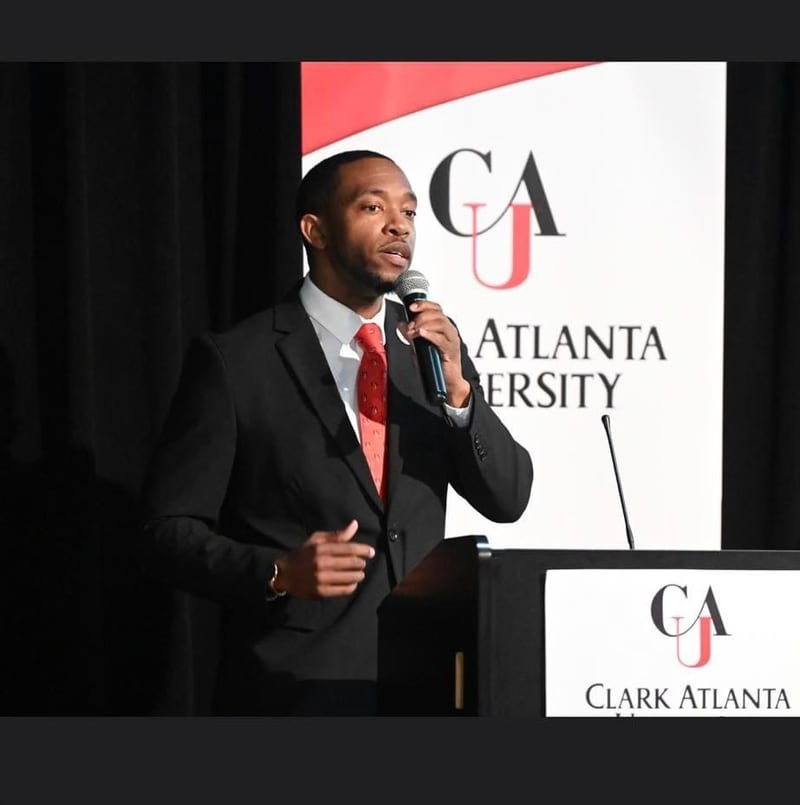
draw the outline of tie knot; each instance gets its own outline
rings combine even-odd
[[[357,332],[355,338],[365,351],[373,351],[384,352],[380,328],[376,324],[368,323],[361,326]]]

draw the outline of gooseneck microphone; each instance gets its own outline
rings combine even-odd
[[[413,341],[424,388],[428,401],[434,405],[442,405],[446,400],[447,394],[440,354],[437,348],[423,337],[416,337]],[[421,272],[408,268],[397,280],[394,285],[394,291],[404,304],[408,320],[414,319],[414,315],[409,308],[413,302],[426,300],[429,282]]]
[[[630,549],[634,549],[634,540],[627,512],[625,503],[612,440],[610,426],[610,415],[604,414],[601,419],[605,429],[608,441],[615,476],[625,525],[628,544]]]

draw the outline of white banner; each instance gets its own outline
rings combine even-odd
[[[800,605],[800,571],[782,570],[582,569],[547,571],[545,581],[545,715],[610,717],[631,716],[796,716],[800,714],[800,641],[796,627],[796,614]]]
[[[725,63],[303,63],[303,171],[335,151],[366,147],[396,159],[420,197],[414,266],[430,280],[430,294],[456,322],[478,368],[489,402],[533,456],[535,476],[530,505],[519,523],[500,525],[485,520],[454,493],[449,500],[447,535],[485,534],[493,547],[622,548],[628,543],[602,415],[609,414],[624,496],[637,548],[715,549],[721,546],[725,125]]]

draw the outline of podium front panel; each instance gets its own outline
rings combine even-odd
[[[392,592],[379,606],[378,699],[379,715],[420,715],[544,717],[545,698],[544,589],[548,569],[587,568],[667,568],[800,570],[800,551],[721,550],[715,551],[492,549],[484,536],[465,536],[443,540]]]

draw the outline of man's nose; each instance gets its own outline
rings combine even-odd
[[[410,230],[410,222],[406,216],[399,212],[392,215],[390,215],[387,221],[387,227],[390,232],[397,234],[407,234]]]

